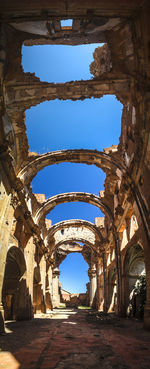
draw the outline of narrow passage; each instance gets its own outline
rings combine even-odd
[[[140,321],[119,318],[110,314],[98,313],[91,310],[68,309],[56,309],[50,314],[36,315],[35,319],[30,321],[18,322],[12,321],[6,323],[6,334],[0,337],[0,346],[2,351],[0,353],[0,369],[150,369],[150,333],[144,330]]]

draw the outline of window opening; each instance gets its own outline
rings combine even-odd
[[[72,28],[73,20],[74,19],[69,19],[65,20],[61,20],[60,22],[61,24],[61,28],[66,28],[67,27]]]

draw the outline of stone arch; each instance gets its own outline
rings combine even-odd
[[[45,217],[51,210],[55,208],[55,206],[63,203],[70,202],[86,202],[93,205],[97,207],[108,216],[111,222],[113,221],[113,215],[110,209],[106,204],[102,202],[101,198],[95,195],[89,193],[79,192],[70,192],[72,193],[67,193],[59,194],[48,199],[40,206],[36,214],[35,215],[35,220],[37,224],[40,220],[40,219]]]
[[[18,309],[19,309],[19,302],[21,297],[22,287],[24,291],[26,283],[25,278],[21,278],[25,275],[26,271],[26,264],[23,252],[21,249],[15,246],[11,246],[13,247],[10,247],[7,254],[5,270],[4,278],[2,295],[4,307],[5,317],[5,319],[10,319],[19,318],[19,314],[21,314]]]
[[[62,234],[61,230],[58,230],[55,234],[53,238],[54,240],[54,245],[58,245],[56,244],[58,243],[69,240],[80,239],[82,243],[90,242],[93,246],[94,248],[98,248],[96,247],[100,245],[98,244],[97,246],[97,244],[94,233],[90,230],[88,229],[83,229],[79,227],[77,228],[72,226],[68,228],[65,228],[63,234]]]
[[[67,238],[58,242],[54,244],[53,245],[51,249],[51,254],[64,244],[65,245],[71,245],[77,247],[75,246],[79,246],[79,243],[83,243],[84,245],[89,247],[93,251],[98,253],[98,249],[97,251],[95,247],[94,248],[94,243],[91,242],[83,238],[75,237],[71,238]],[[74,252],[80,252],[78,251],[80,250],[76,251]]]
[[[125,275],[129,273],[131,273],[131,275],[135,276],[135,277],[143,273],[144,268],[145,269],[144,264],[145,266],[144,259],[144,252],[140,244],[138,243],[134,245],[133,245],[130,247],[128,249],[125,256],[124,261],[124,271]]]
[[[86,244],[87,241],[85,240],[84,246],[81,246],[81,239],[76,239],[78,238],[72,239],[67,238],[69,239],[64,241],[61,242],[61,241],[54,246],[53,247],[54,255],[53,253],[54,259],[54,264],[56,268],[59,268],[59,266],[62,262],[67,256],[68,254],[73,253],[78,253],[82,254],[82,255],[87,263],[89,262],[84,257],[85,255],[85,248],[87,247]],[[95,251],[92,247],[94,247],[89,243],[90,247],[89,245],[88,247],[90,251],[89,253],[91,254],[92,250]],[[83,238],[82,241],[83,243]]]
[[[25,185],[29,185],[32,180],[40,170],[47,166],[64,162],[83,163],[90,165],[94,164],[108,174],[113,175],[113,178],[120,179],[125,172],[125,188],[130,185],[130,179],[127,174],[126,169],[126,165],[120,163],[120,161],[115,159],[112,155],[105,152],[102,152],[95,150],[75,149],[77,150],[62,150],[48,153],[40,155],[35,154],[34,156],[30,157],[23,168],[19,171],[18,176],[24,183]],[[130,189],[130,194],[135,200],[146,234],[147,239],[149,243],[149,236],[148,234],[149,226],[148,219],[149,221],[149,216],[146,205],[137,186],[133,185]]]
[[[38,256],[38,259],[36,263],[35,262],[33,277],[33,307],[34,313],[41,313],[39,312],[45,313],[46,311],[46,298],[45,294],[46,288],[46,277],[47,273],[46,268],[46,261],[44,255],[45,254]]]
[[[141,275],[145,275],[145,266],[144,255],[144,251],[140,244],[138,243],[137,243],[128,248],[124,258],[123,270],[124,278],[124,284],[123,288],[124,294],[124,303],[126,311],[127,314],[132,315],[136,315],[138,310],[138,304],[134,296],[133,295],[133,290],[136,282]]]
[[[92,244],[86,240],[79,238],[74,237],[73,239],[68,239],[63,242],[63,241],[57,243],[54,250],[52,250],[52,257],[54,258],[53,267],[53,271],[55,278],[56,276],[56,281],[54,281],[54,288],[57,281],[58,284],[59,276],[60,272],[59,271],[60,264],[66,259],[69,254],[75,254],[73,253],[79,254],[81,255],[87,264],[87,267],[91,266],[90,265],[91,255],[96,253],[94,249]],[[81,305],[81,302],[79,303],[81,297],[82,303],[83,306],[86,301],[86,303],[89,307],[89,299],[88,290],[83,294],[79,294],[79,298],[78,305]],[[60,297],[62,298],[61,292],[61,288],[59,288]],[[88,249],[88,259],[87,256],[87,247]],[[85,244],[82,247],[81,242]],[[56,303],[54,299],[54,307]],[[71,299],[71,304],[73,301],[71,297]]]
[[[100,151],[94,150],[78,149],[73,150],[63,150],[51,152],[45,153],[47,154],[37,155],[31,157],[30,161],[22,168],[18,174],[18,176],[25,184],[29,184],[39,171],[45,167],[50,165],[62,163],[63,162],[82,163],[90,165],[95,165],[99,168],[106,172],[110,172],[117,176],[125,169],[123,165],[109,154]]]
[[[47,248],[55,251],[63,245],[65,245],[63,250],[59,254],[59,258],[61,259],[65,253],[76,252],[80,252],[85,255],[87,251],[84,245],[88,245],[93,252],[100,253],[103,247],[103,239],[99,237],[99,233],[92,223],[79,220],[73,220],[69,221],[63,222],[58,223],[50,229],[46,240]],[[76,240],[84,244],[83,248],[79,243],[78,245]]]
[[[92,223],[91,222],[79,219],[71,219],[73,220],[68,220],[57,223],[49,229],[45,240],[48,243],[53,236],[54,238],[55,233],[60,230],[61,231],[65,230],[64,229],[72,226],[77,227],[83,227],[83,228],[91,230],[95,235],[95,237],[98,241],[102,243],[103,241],[103,237],[101,233],[97,227]]]

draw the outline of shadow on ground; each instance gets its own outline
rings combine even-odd
[[[36,315],[34,320],[17,322],[14,321],[6,323],[6,334],[0,337],[0,346],[2,351],[0,353],[0,369],[97,369],[149,369],[150,355],[150,332],[145,331],[142,326],[142,322],[119,318],[113,314],[105,314],[94,311],[71,309],[55,309],[53,313],[47,314]]]

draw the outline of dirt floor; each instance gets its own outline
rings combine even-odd
[[[143,329],[142,322],[134,320],[122,319],[110,314],[97,313],[93,311],[72,309],[56,309],[52,314],[38,315],[33,320],[20,322],[12,321],[6,323],[6,334],[0,337],[0,369],[96,369],[150,369],[150,332]]]

